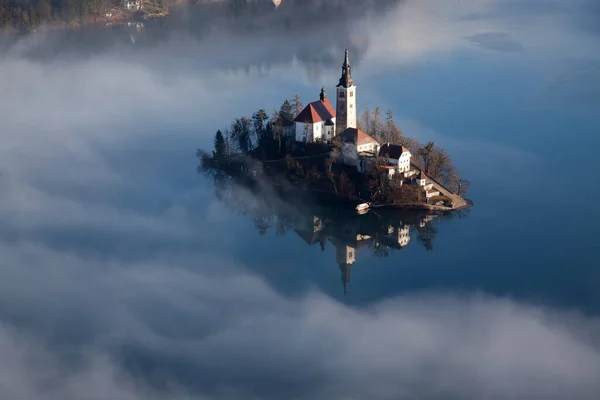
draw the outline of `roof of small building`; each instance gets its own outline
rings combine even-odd
[[[427,179],[427,177],[423,171],[421,171],[420,176],[419,180],[420,179],[423,180]]]
[[[318,242],[319,242],[321,232],[312,232],[305,230],[301,230],[295,229],[295,231],[299,237],[303,239],[308,245],[312,245]]]
[[[348,128],[339,135],[342,141],[349,143],[353,143],[359,146],[372,143],[378,143],[378,141],[365,133],[361,130],[356,128]]]
[[[333,108],[329,99],[325,98],[324,102],[320,100],[309,103],[298,115],[294,120],[295,122],[308,123],[314,123],[331,120],[331,119],[335,118],[335,111]]]
[[[381,146],[379,152],[379,156],[388,157],[392,159],[399,159],[403,153],[410,153],[406,147],[394,144],[386,143]]]
[[[330,119],[326,121],[325,125],[329,126],[333,126],[336,124]]]

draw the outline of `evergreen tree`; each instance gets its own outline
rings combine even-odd
[[[279,116],[285,121],[291,121],[296,117],[293,113],[292,105],[287,98],[281,106],[279,112]]]
[[[219,130],[215,133],[214,144],[213,158],[216,160],[222,160],[226,158],[227,154],[227,150],[225,140],[223,133]]]
[[[252,117],[253,128],[256,139],[257,146],[264,140],[265,136],[266,129],[265,127],[265,123],[268,119],[265,109],[261,109],[254,113]]]

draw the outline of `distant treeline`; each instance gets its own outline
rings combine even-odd
[[[84,21],[90,16],[94,16],[98,17],[104,15],[106,8],[119,5],[119,0],[23,0],[17,1],[5,0],[0,6],[0,27],[5,28],[13,28],[20,31],[25,31],[33,29],[42,24],[53,21],[63,21],[65,22]]]
[[[24,32],[34,30],[40,26],[52,23],[63,24],[83,24],[109,20],[106,13],[112,13],[115,19],[115,12],[123,11],[122,0],[0,0],[0,29],[7,28]],[[335,14],[364,11],[367,6],[363,0],[326,1],[318,0],[282,0],[279,9],[277,21],[293,25],[299,17],[303,26],[310,21],[314,22],[320,18],[329,19],[331,14]],[[248,17],[250,21],[257,22],[260,16],[271,15],[276,8],[272,0],[143,0],[144,6],[149,5],[165,9],[178,3],[187,1],[198,4],[211,3],[224,3],[217,7],[227,15],[233,17]],[[378,6],[395,3],[399,0],[379,0]],[[208,12],[215,12],[212,7]],[[269,21],[269,25],[275,22]]]
[[[101,18],[105,18],[106,14],[117,8],[123,9],[121,0],[6,0],[0,0],[0,28],[11,28],[22,32],[29,31],[48,23],[77,23],[82,24],[95,21]],[[166,7],[175,0],[150,0],[143,3],[161,7]]]

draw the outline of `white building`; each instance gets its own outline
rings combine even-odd
[[[361,130],[356,128],[348,128],[339,135],[342,143],[342,160],[345,164],[359,167],[359,153],[368,153],[374,155],[379,151],[379,142]]]
[[[437,190],[433,188],[433,183],[429,182],[428,183],[427,177],[423,171],[422,170],[417,180],[417,184],[422,187],[426,194],[426,198],[428,199],[435,196],[439,196],[440,192]]]
[[[388,165],[395,167],[390,174],[391,176],[395,173],[408,173],[411,169],[411,154],[409,150],[403,146],[395,145],[387,143],[380,147],[379,152],[379,157],[388,159]]]
[[[140,10],[142,7],[142,0],[123,0],[122,4],[124,8],[128,9],[129,10]]]
[[[342,68],[342,75],[336,88],[336,113],[337,119],[336,132],[337,136],[349,128],[357,128],[356,92],[356,87],[351,76],[351,67],[349,61],[348,48],[346,45],[345,54],[345,59]]]
[[[410,224],[403,225],[401,221],[397,226],[388,225],[387,235],[381,236],[379,238],[379,243],[385,246],[392,248],[398,249],[402,249],[408,245],[411,239],[410,234]]]
[[[308,143],[322,141],[328,142],[349,128],[357,128],[356,87],[351,76],[351,67],[349,62],[348,49],[346,46],[345,53],[345,58],[342,67],[342,75],[336,87],[336,106],[335,110],[327,97],[324,88],[322,88],[319,101],[309,103],[295,119],[295,135],[297,141]]]
[[[410,237],[410,225],[404,225],[397,230],[397,236],[398,244],[401,248],[406,247],[409,243],[411,238]]]
[[[341,273],[341,278],[344,288],[344,296],[347,292],[347,287],[350,280],[350,272],[352,267],[356,260],[356,253],[357,249],[367,246],[372,240],[371,236],[359,234],[356,224],[346,225],[342,228],[341,238],[334,238],[333,242],[336,248],[336,260],[339,266]]]
[[[295,119],[295,133],[296,141],[308,143],[323,141],[331,141],[335,135],[335,131],[336,113],[326,95],[324,88],[321,89],[320,100],[309,103]]]
[[[422,170],[420,174],[420,175],[417,180],[418,185],[422,187],[425,187],[427,184],[427,178],[424,172]],[[425,190],[427,190],[426,188]]]
[[[440,194],[441,193],[437,190],[433,189],[428,189],[430,190],[426,190],[426,198],[429,199],[435,196],[439,196]]]
[[[429,215],[422,216],[419,221],[419,226],[420,228],[424,228],[425,226],[436,218],[437,218],[437,215],[433,214],[427,214]]]

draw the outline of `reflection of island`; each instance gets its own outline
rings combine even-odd
[[[419,241],[424,245],[426,249],[431,250],[433,237],[436,231],[430,224],[439,216],[435,214],[398,213],[386,214],[372,214],[361,216],[357,216],[352,213],[339,213],[327,214],[327,209],[322,209],[323,214],[306,216],[295,224],[294,231],[309,247],[318,243],[324,252],[328,242],[336,248],[336,261],[339,265],[345,295],[351,275],[351,269],[356,260],[358,251],[367,247],[375,256],[387,256],[390,251],[404,249],[411,241],[411,230],[418,235]]]
[[[157,68],[163,66],[171,68],[175,65],[180,68],[191,67],[206,72],[213,69],[262,74],[273,66],[284,64],[288,67],[295,59],[313,82],[322,80],[321,73],[337,68],[344,46],[348,44],[357,64],[366,55],[369,44],[366,29],[371,18],[385,15],[389,8],[399,4],[401,0],[381,0],[374,2],[366,2],[362,0],[328,1],[316,0],[284,0],[278,7],[270,1],[229,1],[206,4],[201,0],[197,3],[173,8],[169,17],[144,21],[144,31],[133,31],[128,24],[96,25],[77,30],[58,30],[43,33],[49,40],[31,42],[25,50],[19,49],[26,58],[54,58],[66,54],[85,57],[110,50],[116,50],[125,57],[137,57],[142,48],[160,52],[161,57],[152,57],[144,62],[146,67]],[[12,42],[8,40],[0,44],[0,50]]]
[[[232,37],[242,46],[252,51],[229,51],[213,55],[209,62],[230,70],[244,70],[247,74],[268,70],[275,64],[298,62],[305,70],[308,79],[313,82],[321,82],[323,74],[337,66],[342,55],[340,51],[348,44],[358,63],[367,53],[369,44],[365,24],[359,21],[375,14],[384,15],[388,8],[397,5],[400,0],[383,0],[375,2],[367,2],[360,0],[346,0],[342,2],[311,0],[285,0],[277,7],[269,1],[254,1],[239,0],[213,4],[206,4],[175,10],[168,20],[151,21],[145,33],[147,45],[154,46],[157,42],[169,40],[176,34],[185,37],[206,40],[206,44],[219,44],[227,35]],[[185,55],[184,60],[194,57],[194,66],[207,61],[201,50],[194,56],[190,56],[189,48],[181,48]],[[248,37],[257,37],[257,42],[249,41]],[[180,51],[176,45],[168,51]]]
[[[335,259],[340,269],[345,293],[347,292],[352,268],[358,258],[358,253],[369,253],[375,257],[387,257],[393,252],[404,249],[412,243],[419,243],[428,251],[432,251],[440,221],[456,217],[462,218],[470,213],[469,209],[454,211],[446,211],[422,209],[378,209],[359,213],[346,203],[313,196],[308,192],[288,190],[268,179],[260,179],[258,172],[254,179],[239,179],[218,168],[205,168],[200,164],[198,171],[214,182],[215,194],[219,201],[237,214],[250,215],[259,234],[265,236],[271,229],[278,236],[282,236],[291,230],[309,246],[319,245],[324,253],[331,244],[335,247]]]

